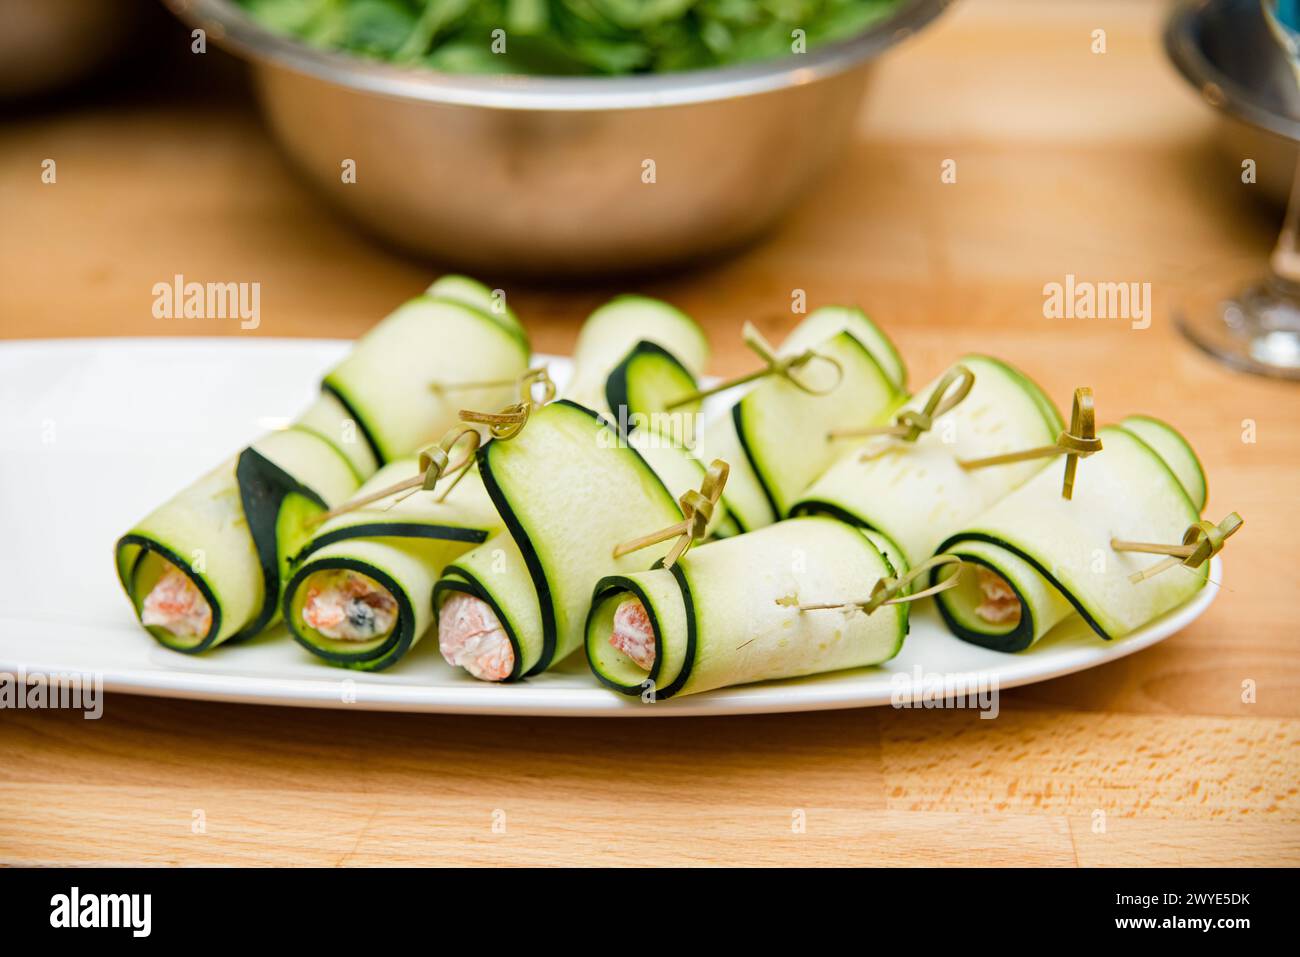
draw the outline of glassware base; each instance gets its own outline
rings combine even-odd
[[[1177,326],[1188,339],[1207,353],[1234,368],[1256,374],[1300,381],[1300,287],[1271,277],[1256,282],[1232,296],[1207,297],[1185,304],[1174,313]]]

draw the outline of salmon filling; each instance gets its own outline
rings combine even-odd
[[[656,651],[653,629],[648,615],[640,600],[630,598],[623,601],[615,611],[609,644],[627,656],[642,669],[649,671],[654,667]]]
[[[975,614],[983,620],[992,624],[1010,624],[1014,626],[1019,623],[1021,612],[1020,602],[1011,586],[1000,576],[984,566],[977,566],[977,580],[983,601],[975,609]]]
[[[439,612],[438,635],[440,653],[449,664],[464,669],[477,679],[491,681],[501,681],[509,677],[514,667],[515,657],[513,648],[503,626],[490,606],[483,600],[464,592],[452,592],[442,605]]]
[[[397,603],[389,591],[367,576],[350,570],[342,570],[312,576],[301,612],[303,622],[325,637],[343,641],[368,641],[392,631],[397,615]]]
[[[141,620],[143,625],[161,627],[180,638],[196,638],[207,634],[212,624],[212,609],[194,582],[177,567],[169,563],[142,603]]]

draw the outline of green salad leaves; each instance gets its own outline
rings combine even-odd
[[[420,65],[450,73],[496,73],[570,75],[646,73],[698,69],[789,55],[798,49],[852,36],[891,13],[901,0],[238,0],[239,4],[268,29],[316,45],[405,65]]]

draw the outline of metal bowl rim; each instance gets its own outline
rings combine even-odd
[[[1214,0],[1181,0],[1169,16],[1164,33],[1164,44],[1167,55],[1180,73],[1211,106],[1263,130],[1291,140],[1300,140],[1300,121],[1261,105],[1251,97],[1251,91],[1225,74],[1206,58],[1192,33],[1192,25],[1197,22],[1201,13]],[[1210,84],[1217,89],[1219,96],[1213,99],[1205,94],[1205,87]]]
[[[895,12],[852,38],[819,46],[797,58],[787,57],[736,66],[659,74],[604,77],[565,77],[518,75],[494,76],[444,74],[425,68],[404,68],[350,54],[319,49],[264,29],[230,0],[165,0],[170,9],[189,25],[205,29],[209,38],[259,63],[273,65],[359,91],[411,101],[517,110],[574,111],[638,109],[713,102],[805,85],[852,69],[927,25],[956,0],[904,0]]]

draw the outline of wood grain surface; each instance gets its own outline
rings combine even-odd
[[[1261,267],[1280,219],[1211,147],[1212,115],[1165,63],[1158,38],[1165,3],[969,1],[880,63],[845,160],[770,238],[740,255],[634,285],[685,307],[707,327],[722,375],[750,367],[737,335],[748,318],[776,338],[792,325],[791,290],[806,289],[810,304],[860,302],[893,334],[920,383],[965,349],[994,353],[1030,370],[1062,404],[1077,384],[1093,385],[1104,421],[1138,410],[1171,419],[1193,439],[1210,473],[1210,517],[1238,510],[1248,523],[1225,553],[1225,589],[1206,616],[1171,641],[1099,669],[1003,693],[999,719],[981,722],[974,712],[867,710],[737,718],[615,721],[346,713],[111,696],[101,722],[62,712],[0,711],[0,863],[212,863],[1116,865],[1300,863],[1300,658],[1297,632],[1300,393],[1286,384],[1231,374],[1193,350],[1171,328],[1170,310],[1199,283],[1239,279]],[[174,275],[261,281],[263,336],[355,336],[441,269],[391,254],[338,220],[305,188],[268,140],[234,61],[172,52],[134,80],[0,119],[0,332],[4,337],[241,334],[226,321],[153,319],[151,285]],[[567,352],[586,311],[628,282],[540,287],[484,276],[507,289],[540,351]],[[1043,318],[1043,285],[1065,278],[1152,283],[1153,323]],[[40,184],[41,159],[57,158],[58,184]],[[1090,53],[1092,30],[1107,30],[1107,53]],[[943,160],[956,160],[957,183],[940,182]]]

